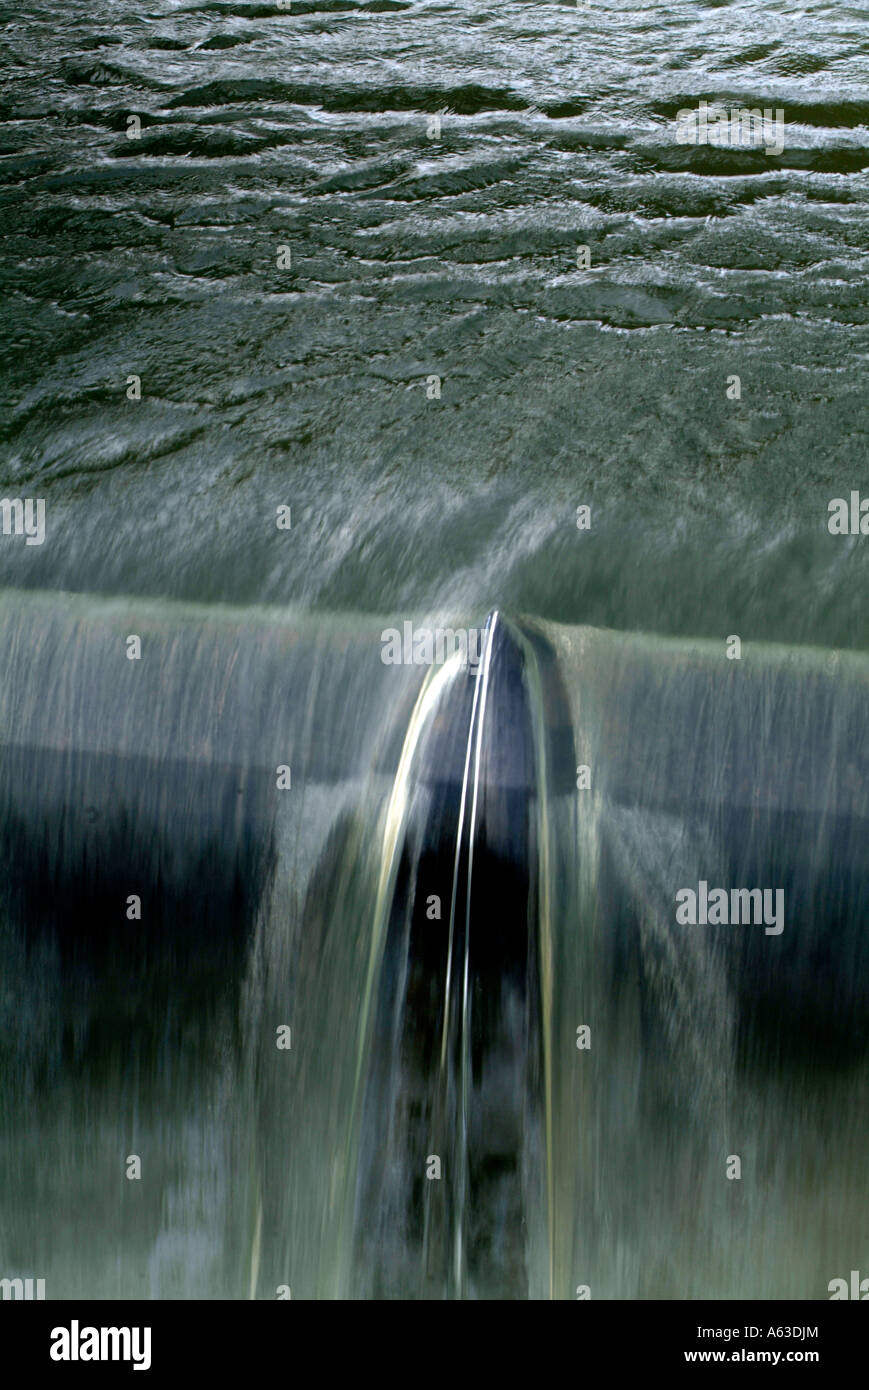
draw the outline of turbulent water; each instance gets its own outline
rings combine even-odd
[[[867,824],[867,538],[829,532],[828,505],[866,484],[869,212],[869,7],[853,4],[678,0],[672,4],[347,0],[135,6],[123,0],[0,8],[0,231],[2,235],[0,493],[45,500],[45,543],[0,535],[2,761],[0,1275],[46,1277],[50,1296],[193,1297],[469,1296],[826,1297],[828,1280],[868,1264],[865,1201]],[[438,694],[465,718],[464,674],[382,664],[380,631],[408,620],[481,625],[493,606],[516,619],[530,743],[536,788],[526,821],[532,989],[499,994],[491,1048],[484,1068],[469,1042],[472,989],[440,1090],[400,1000],[441,1016],[415,972],[411,881],[423,880]],[[794,935],[679,946],[671,915],[675,889],[701,880],[785,885]],[[679,142],[677,114],[702,102],[783,112],[783,150]],[[142,953],[111,925],[134,876],[151,887],[160,918]],[[114,656],[129,632],[144,635],[143,671]],[[477,894],[476,937],[498,936],[500,917]],[[425,1186],[424,1161],[443,1139],[447,1180]],[[274,767],[292,763],[293,791],[274,810]],[[745,643],[744,667],[722,656],[729,635]],[[586,801],[574,782],[579,763],[595,769]],[[128,1154],[143,1155],[142,1183],[124,1178]],[[279,1024],[293,1025],[291,1054],[272,1045]],[[744,1161],[740,1183],[722,1177],[730,1154]],[[586,1022],[594,1039],[587,1055],[573,1041]]]

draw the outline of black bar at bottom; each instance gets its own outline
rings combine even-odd
[[[272,1380],[312,1383],[322,1376],[367,1376],[413,1383],[440,1378],[448,1385],[460,1369],[464,1380],[479,1375],[490,1387],[500,1375],[515,1381],[519,1373],[515,1360],[519,1344],[535,1366],[534,1383],[588,1373],[640,1371],[651,1377],[709,1366],[812,1367],[834,1385],[842,1373],[849,1384],[865,1373],[869,1319],[850,1299],[841,1301],[577,1302],[569,1307],[540,1304],[414,1304],[281,1301],[268,1307],[259,1302],[88,1302],[2,1303],[0,1319],[4,1368],[16,1367],[19,1384],[32,1374],[95,1376],[106,1370],[116,1377],[139,1374],[161,1384],[184,1373]]]

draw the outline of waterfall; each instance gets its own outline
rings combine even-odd
[[[854,654],[748,645],[731,661],[723,644],[660,638],[490,614],[480,636],[430,662],[384,660],[384,634],[395,620],[9,591],[0,596],[0,847],[0,1067],[0,1266],[45,1278],[49,1297],[394,1298],[821,1297],[830,1278],[860,1264],[855,1246],[867,1109],[869,838],[866,657]],[[700,886],[782,891],[782,931],[755,921],[678,921],[677,894]],[[462,634],[467,615],[427,614],[416,627]]]

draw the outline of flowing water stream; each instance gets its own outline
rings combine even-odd
[[[45,543],[0,535],[0,1277],[45,1277],[49,1297],[390,1297],[825,1298],[830,1279],[869,1267],[865,1155],[869,1119],[867,539],[829,532],[829,504],[866,484],[868,8],[842,0],[649,4],[371,0],[35,3],[0,8],[0,232],[2,236],[0,492],[45,501]],[[676,114],[703,101],[783,110],[783,151],[679,144]],[[678,923],[676,893],[701,884],[783,890],[785,927]],[[404,625],[483,634],[478,661],[384,662],[384,632]]]

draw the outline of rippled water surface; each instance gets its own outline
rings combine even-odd
[[[869,536],[830,534],[828,503],[868,487],[869,7],[840,0],[680,0],[667,4],[372,0],[133,5],[130,0],[44,1],[0,8],[0,496],[45,499],[45,544],[0,536],[0,1273],[47,1278],[51,1296],[293,1297],[564,1297],[826,1297],[828,1280],[866,1266],[867,993]],[[785,886],[788,930],[678,934],[673,893],[704,881]],[[382,663],[381,631],[435,614],[482,625],[489,610],[493,674]],[[704,101],[783,112],[783,149],[680,144],[677,114]],[[443,1185],[423,1181],[432,1151],[445,1157]],[[135,928],[119,906],[135,891],[146,908]],[[143,1155],[143,1183],[123,1178],[128,1153]],[[723,639],[739,635],[747,660],[725,662]],[[141,664],[122,659],[129,632],[145,642]],[[721,1177],[733,1152],[745,1163],[745,1182]],[[275,1049],[276,1028],[293,1025],[293,1049]],[[594,1025],[590,1054],[575,1045],[584,1022]]]
[[[154,6],[74,2],[7,7],[2,34],[3,486],[48,500],[50,546],[2,550],[0,579],[21,584],[371,610],[500,604],[552,618],[684,633],[865,645],[866,546],[826,532],[827,504],[866,478],[868,9],[847,3],[592,5],[337,0]],[[679,145],[675,113],[703,100],[784,111],[785,151]],[[293,537],[274,532],[274,505],[293,505]],[[578,504],[593,506],[592,530],[580,535],[573,522]],[[128,375],[142,377],[142,402],[125,399]],[[741,376],[742,400],[726,398],[729,375]],[[577,269],[577,246],[589,246],[591,270]],[[130,114],[140,117],[141,140],[127,139]],[[441,377],[441,399],[427,398],[430,375]]]

